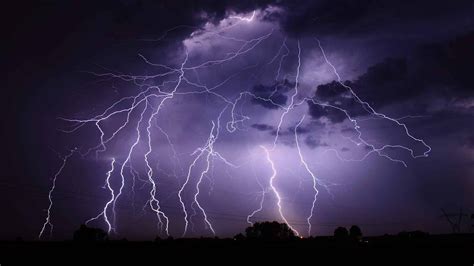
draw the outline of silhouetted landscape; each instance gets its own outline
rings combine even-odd
[[[20,237],[14,241],[1,241],[0,248],[4,250],[16,248],[38,249],[73,248],[144,248],[169,249],[192,248],[245,248],[268,247],[309,248],[327,248],[360,249],[387,248],[457,248],[470,249],[474,248],[474,233],[442,234],[433,235],[422,231],[404,231],[394,235],[370,236],[364,236],[362,230],[355,224],[348,229],[344,227],[337,227],[332,236],[320,236],[304,238],[296,236],[286,224],[274,221],[257,223],[231,238],[208,237],[192,238],[174,238],[170,236],[166,238],[157,237],[153,240],[147,241],[129,241],[125,238],[110,240],[106,232],[101,229],[88,227],[84,225],[74,232],[72,240],[60,241],[23,241]]]
[[[0,266],[13,264],[38,265],[138,265],[138,260],[147,259],[147,266],[164,264],[192,266],[215,264],[273,266],[272,260],[292,266],[338,265],[334,260],[349,260],[343,266],[362,265],[373,259],[379,266],[402,259],[398,266],[410,264],[414,255],[430,266],[442,262],[426,263],[439,257],[450,258],[446,266],[454,265],[454,259],[467,259],[463,265],[474,266],[474,87],[474,0],[441,1],[437,0],[140,0],[29,0],[9,1],[2,5],[2,71],[1,98],[2,145],[0,155]],[[255,264],[254,256],[264,261]],[[131,257],[131,263],[120,258]]]
[[[260,262],[267,264],[272,262],[281,263],[306,263],[310,260],[327,261],[359,261],[380,263],[394,261],[413,262],[417,261],[438,263],[438,259],[449,259],[451,265],[459,265],[454,262],[462,261],[462,265],[471,265],[474,246],[474,234],[469,233],[437,234],[433,235],[422,231],[404,231],[394,235],[364,236],[362,230],[356,224],[349,228],[337,227],[332,236],[320,236],[305,238],[297,237],[287,224],[275,222],[259,222],[231,238],[208,237],[190,238],[157,237],[149,241],[130,241],[125,238],[111,240],[104,230],[83,225],[73,233],[72,240],[60,241],[23,241],[20,237],[14,241],[0,241],[0,259],[3,265],[28,263],[32,260],[50,265],[55,264],[64,265],[65,261],[86,264],[102,262],[106,263],[131,261],[135,264],[169,261],[176,263],[237,263],[244,264]]]

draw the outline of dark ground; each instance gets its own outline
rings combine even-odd
[[[283,240],[274,241],[201,238],[135,242],[124,240],[93,242],[63,241],[51,242],[42,241],[30,242],[18,240],[0,242],[0,265],[15,265],[33,262],[38,263],[43,262],[66,265],[71,264],[64,262],[78,263],[82,265],[88,262],[95,264],[100,261],[110,262],[115,261],[130,260],[137,264],[147,261],[154,261],[153,265],[159,264],[164,260],[175,260],[179,262],[190,261],[194,263],[198,261],[225,264],[233,264],[238,261],[257,260],[297,261],[320,260],[356,260],[360,259],[388,263],[401,260],[405,262],[412,262],[416,259],[424,262],[433,261],[439,264],[438,258],[451,261],[448,265],[473,265],[474,259],[474,234],[419,235],[410,233],[382,236],[374,237],[364,237],[359,241],[349,240],[338,240],[333,237],[318,237],[305,239]]]

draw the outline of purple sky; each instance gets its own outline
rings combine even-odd
[[[474,98],[470,75],[474,60],[473,4],[466,0],[455,4],[433,4],[422,0],[407,4],[365,1],[357,4],[342,0],[299,3],[292,1],[232,2],[211,1],[155,4],[147,1],[106,1],[101,4],[49,2],[14,7],[6,18],[8,46],[3,138],[6,142],[0,184],[3,217],[0,238],[8,240],[20,235],[26,239],[49,238],[52,225],[52,239],[68,239],[79,225],[96,216],[87,224],[109,230],[113,238],[152,239],[157,235],[192,236],[231,236],[244,230],[252,222],[267,220],[285,221],[302,236],[331,234],[337,226],[359,225],[365,234],[373,235],[418,229],[435,233],[450,232],[449,224],[441,217],[441,210],[473,212]],[[463,231],[471,230],[469,216],[463,224]]]

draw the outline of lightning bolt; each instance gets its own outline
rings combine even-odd
[[[265,188],[261,182],[260,182],[255,173],[255,169],[252,163],[252,168],[256,181],[259,186],[261,190],[259,194],[260,194],[259,208],[256,209],[251,212],[247,217],[247,223],[252,226],[253,224],[254,223],[250,220],[254,217],[254,215],[263,210],[263,205],[265,200],[265,196],[267,192]]]
[[[296,71],[296,76],[295,81],[294,92],[290,98],[290,102],[288,107],[284,108],[284,111],[280,117],[278,126],[277,127],[276,133],[273,144],[272,150],[276,147],[279,136],[281,129],[282,124],[286,115],[295,107],[295,99],[298,94],[299,77],[301,64],[301,49],[299,39],[297,42],[298,51],[297,58],[298,56],[298,61]]]
[[[115,165],[115,158],[112,158],[111,165],[111,169],[107,172],[106,177],[106,182],[105,180],[106,185],[104,187],[106,186],[109,191],[111,195],[111,196],[110,200],[106,203],[101,213],[100,212],[97,216],[90,219],[84,223],[88,224],[93,221],[98,219],[102,216],[104,219],[104,221],[107,225],[107,231],[110,235],[110,232],[114,229],[111,224],[107,215],[107,211],[109,206],[113,201],[115,197],[113,188],[111,187],[110,180],[111,176],[114,171]]]
[[[66,165],[69,158],[73,155],[76,150],[77,149],[72,149],[67,155],[62,158],[62,163],[59,168],[57,172],[54,175],[52,181],[52,185],[49,191],[48,196],[49,204],[47,210],[47,215],[45,219],[45,221],[39,233],[38,238],[39,239],[41,239],[47,226],[49,226],[50,230],[50,238],[52,235],[53,229],[53,225],[51,221],[51,212],[53,205],[53,194],[56,187],[56,183],[57,179],[62,172]]]
[[[295,127],[294,132],[295,137],[295,141],[299,157],[301,163],[304,167],[308,174],[311,176],[312,180],[312,187],[314,191],[314,195],[311,207],[310,214],[307,218],[308,230],[308,236],[311,236],[311,230],[312,226],[311,221],[314,211],[317,198],[319,191],[316,186],[317,184],[317,179],[315,175],[311,170],[304,158],[299,144],[297,129],[303,122],[305,117],[304,115]]]
[[[237,19],[241,21],[249,22],[253,21],[254,18],[256,14],[256,11],[253,11],[251,16],[249,17],[238,16],[236,15],[230,16],[230,18]]]
[[[215,234],[215,232],[210,222],[208,221],[207,216],[205,211],[199,203],[198,198],[200,191],[199,187],[202,181],[203,176],[208,172],[210,163],[209,161],[211,153],[209,150],[213,144],[215,140],[214,133],[215,124],[212,120],[212,127],[206,145],[202,148],[197,149],[194,153],[198,153],[198,154],[190,165],[188,169],[188,173],[186,179],[184,183],[181,187],[178,193],[179,198],[182,208],[184,214],[185,224],[184,230],[182,235],[185,236],[187,232],[189,222],[188,218],[188,214],[183,198],[183,192],[186,187],[190,181],[193,168],[195,168],[197,163],[201,157],[203,157],[207,151],[206,164],[206,169],[201,172],[199,179],[196,185],[196,192],[194,195],[194,202],[202,212],[205,218],[205,222],[209,227],[211,231]]]
[[[198,154],[190,165],[188,169],[188,173],[186,179],[184,183],[179,190],[178,195],[182,208],[184,214],[185,224],[184,230],[182,235],[183,237],[186,235],[189,223],[188,214],[183,198],[183,192],[190,180],[193,168],[195,168],[198,161],[203,157],[205,158],[205,162],[206,164],[205,169],[200,172],[198,180],[195,187],[196,192],[194,195],[194,200],[191,205],[195,204],[203,214],[205,223],[211,232],[215,235],[216,233],[212,224],[209,219],[207,214],[205,210],[199,201],[200,187],[204,177],[209,171],[212,163],[212,158],[217,158],[227,165],[233,168],[237,168],[240,167],[231,163],[224,157],[218,152],[214,150],[214,143],[218,140],[219,136],[221,120],[222,115],[227,110],[227,105],[220,113],[217,119],[217,126],[214,121],[210,121],[212,125],[208,139],[204,147],[198,148],[193,154],[199,153]]]
[[[277,171],[275,167],[274,163],[271,159],[269,150],[262,145],[263,146],[259,146],[264,150],[266,157],[267,162],[270,164],[272,170],[272,174],[270,178],[270,187],[274,194],[277,199],[278,212],[279,212],[281,218],[296,235],[299,236],[299,232],[294,228],[291,225],[288,221],[283,213],[280,194],[274,185],[274,181],[277,175]]]
[[[352,141],[357,145],[365,144],[368,147],[370,147],[370,151],[358,161],[364,160],[369,154],[375,153],[392,161],[400,163],[407,167],[406,162],[393,158],[386,154],[381,153],[388,148],[397,148],[407,150],[414,159],[422,157],[428,157],[428,155],[432,149],[425,141],[412,135],[405,123],[399,121],[403,119],[396,119],[375,111],[371,105],[365,101],[361,100],[351,87],[343,83],[341,78],[336,68],[329,60],[319,39],[316,38],[317,43],[325,61],[331,68],[337,79],[337,82],[342,86],[347,89],[357,102],[361,104],[364,109],[373,116],[390,121],[403,128],[407,136],[413,140],[423,145],[427,149],[421,154],[416,155],[413,149],[402,145],[384,145],[378,149],[374,145],[370,144],[362,138],[362,133],[356,119],[352,118],[347,111],[339,107],[333,105],[316,102],[312,99],[313,103],[332,108],[337,109],[345,113],[346,117],[354,124],[354,129],[358,135],[358,141]],[[335,151],[338,157],[343,160],[336,150],[331,151]]]
[[[80,155],[85,156],[94,151],[96,159],[108,151],[108,147],[112,141],[117,139],[122,131],[132,128],[133,138],[131,144],[127,142],[125,153],[111,156],[110,168],[107,173],[104,187],[110,192],[110,197],[98,215],[85,222],[89,223],[102,217],[106,225],[108,233],[115,232],[118,224],[117,207],[129,178],[132,182],[132,192],[134,196],[136,182],[142,182],[144,187],[149,187],[149,197],[144,207],[152,210],[157,220],[157,228],[160,233],[170,234],[170,219],[163,208],[160,183],[163,175],[169,176],[174,174],[180,185],[176,193],[184,221],[183,238],[188,232],[189,224],[193,225],[193,218],[198,215],[203,218],[204,226],[215,236],[216,229],[212,222],[212,212],[206,210],[201,196],[205,183],[205,178],[210,179],[216,159],[232,169],[240,167],[223,156],[215,147],[221,134],[246,130],[246,121],[253,119],[245,113],[241,104],[249,99],[264,102],[275,107],[279,115],[274,137],[271,144],[257,145],[264,151],[266,161],[271,167],[272,173],[266,186],[256,178],[259,187],[260,200],[258,207],[247,216],[247,222],[251,225],[255,215],[263,210],[266,195],[270,192],[275,195],[279,216],[297,236],[301,234],[288,222],[283,205],[282,193],[275,184],[278,173],[272,157],[279,143],[280,138],[285,135],[284,124],[291,112],[308,102],[343,113],[352,125],[357,135],[348,139],[357,146],[363,145],[370,148],[361,158],[344,158],[336,149],[328,149],[324,152],[334,152],[337,158],[343,161],[362,161],[372,154],[376,154],[389,160],[407,166],[404,161],[387,155],[384,151],[391,148],[401,149],[410,153],[413,158],[427,157],[432,149],[422,139],[414,137],[402,119],[414,116],[393,118],[378,112],[369,104],[358,97],[352,88],[344,83],[336,68],[329,60],[320,41],[316,39],[320,51],[325,62],[332,70],[337,80],[364,109],[372,119],[384,119],[402,128],[407,136],[412,140],[423,145],[427,149],[421,154],[417,154],[412,148],[399,144],[389,144],[375,145],[365,139],[359,122],[363,119],[355,119],[345,108],[321,101],[314,97],[302,97],[300,82],[303,50],[299,40],[296,40],[296,57],[295,82],[288,104],[280,104],[271,99],[278,91],[278,87],[267,97],[262,97],[249,90],[242,90],[230,96],[221,91],[230,81],[246,71],[266,66],[275,65],[275,80],[289,76],[282,72],[283,66],[294,47],[289,39],[283,38],[277,52],[264,62],[246,66],[221,79],[213,86],[201,83],[198,71],[240,60],[245,57],[274,35],[274,28],[248,40],[225,35],[224,31],[236,26],[258,20],[258,11],[253,11],[251,16],[232,15],[227,18],[231,20],[230,25],[216,31],[196,28],[191,36],[207,34],[238,45],[235,49],[218,58],[196,63],[189,59],[189,51],[184,48],[184,59],[174,66],[152,62],[143,55],[137,54],[141,60],[158,72],[148,75],[136,75],[113,72],[100,73],[88,72],[98,77],[111,78],[129,82],[139,87],[140,91],[131,96],[124,97],[112,103],[102,113],[86,119],[60,118],[71,124],[63,132],[74,133],[90,123],[98,132],[98,141]],[[171,137],[161,126],[158,120],[167,102],[190,95],[206,95],[222,103],[222,108],[218,116],[209,119],[210,129],[206,139],[189,156],[190,161],[188,167],[183,167]],[[299,142],[298,130],[304,122],[304,115],[292,130],[300,164],[311,178],[312,182],[313,197],[310,212],[306,219],[309,236],[312,230],[312,222],[320,187],[328,190],[328,186],[312,172],[310,162],[305,159]],[[158,138],[156,130],[166,141],[172,154],[170,158],[174,164],[173,173],[169,174],[157,164],[153,168],[154,155],[158,153],[152,140]],[[48,225],[52,234],[51,212],[56,181],[74,151],[65,156],[59,169],[54,176],[51,188],[48,195],[49,203],[46,220],[39,234],[40,239]],[[123,118],[118,125],[109,130],[106,126],[111,119]],[[146,176],[141,174],[138,168],[133,167],[137,160],[144,164]],[[161,41],[170,31],[189,26],[181,25],[171,29],[155,41]],[[112,188],[112,178],[121,184],[117,189]],[[192,191],[191,199],[184,196],[188,189]],[[178,175],[175,171],[178,165],[182,173]],[[190,78],[190,72],[195,74],[196,79]],[[144,143],[145,149],[139,149]],[[189,206],[193,210],[190,216]]]
[[[294,107],[295,99],[298,94],[298,86],[299,78],[301,63],[301,49],[299,40],[297,41],[298,55],[297,53],[298,61],[296,72],[294,92],[291,97],[288,107],[283,107],[284,111],[280,117],[275,136],[271,150],[273,151],[277,144],[278,139],[280,135],[281,127],[285,117]],[[293,227],[288,222],[286,218],[283,213],[280,194],[276,187],[275,187],[273,183],[275,178],[277,174],[273,161],[271,160],[269,150],[263,146],[259,146],[265,151],[267,161],[270,163],[273,173],[270,179],[270,187],[277,199],[277,203],[279,214],[282,219],[297,236],[299,236],[299,232]],[[256,213],[260,212],[263,208],[263,204],[265,197],[265,192],[263,192],[260,203],[260,207],[247,216],[247,222],[251,224],[250,220]],[[286,45],[286,40],[283,41],[282,47]],[[281,61],[277,72],[279,73],[281,66]]]

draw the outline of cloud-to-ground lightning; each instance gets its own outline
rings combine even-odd
[[[158,232],[170,235],[170,227],[176,217],[169,214],[163,203],[161,191],[162,170],[154,166],[155,161],[159,161],[160,147],[153,141],[164,137],[173,154],[169,159],[175,162],[173,170],[177,165],[182,173],[173,172],[179,185],[174,194],[183,223],[182,236],[186,236],[195,216],[201,217],[207,233],[215,235],[219,232],[202,199],[202,192],[214,166],[214,160],[221,161],[226,169],[241,167],[219,149],[226,136],[241,131],[253,117],[238,108],[248,100],[256,100],[272,106],[271,114],[275,114],[274,135],[269,134],[264,142],[256,144],[257,148],[265,153],[264,160],[272,171],[267,183],[257,180],[260,198],[258,208],[249,211],[246,221],[251,225],[256,214],[263,210],[267,192],[275,195],[279,217],[296,235],[300,235],[285,211],[281,189],[274,183],[280,176],[275,158],[279,145],[286,145],[281,140],[289,130],[296,145],[297,160],[311,178],[313,196],[306,220],[308,236],[312,233],[312,220],[319,192],[318,187],[328,188],[314,173],[311,158],[304,158],[298,132],[306,118],[300,112],[308,102],[343,113],[357,133],[357,137],[348,139],[357,145],[363,145],[371,149],[360,159],[345,159],[334,149],[327,149],[335,152],[339,159],[346,161],[363,160],[372,153],[407,166],[403,160],[388,155],[383,152],[391,147],[407,151],[415,158],[426,157],[432,149],[423,140],[413,136],[405,123],[374,110],[371,105],[359,98],[354,90],[343,82],[335,66],[330,62],[319,39],[317,43],[325,63],[330,66],[337,80],[366,111],[368,116],[384,119],[402,128],[410,139],[427,147],[423,154],[417,154],[413,148],[400,144],[383,144],[380,148],[366,140],[356,118],[343,106],[334,105],[306,95],[312,90],[305,87],[300,80],[303,72],[304,46],[300,41],[284,37],[276,52],[269,58],[262,59],[262,63],[252,63],[225,75],[217,75],[219,80],[212,86],[200,80],[198,71],[243,61],[253,56],[253,52],[264,43],[271,41],[277,31],[273,28],[247,40],[216,32],[198,29],[191,35],[208,34],[217,39],[237,43],[236,47],[223,56],[203,61],[185,47],[174,66],[153,62],[140,53],[139,58],[158,72],[147,75],[136,75],[111,72],[105,73],[91,73],[97,76],[118,79],[139,87],[140,91],[131,96],[124,97],[110,104],[102,113],[86,119],[62,119],[72,125],[63,132],[73,133],[90,124],[97,133],[97,142],[80,154],[84,157],[94,151],[96,159],[107,153],[116,152],[112,156],[108,155],[110,166],[106,174],[105,186],[110,194],[100,213],[85,222],[89,223],[103,217],[108,233],[118,231],[120,203],[129,180],[133,181],[132,189],[135,193],[135,182],[143,182],[148,189],[145,207],[154,212]],[[219,103],[208,122],[197,122],[207,130],[203,141],[184,155],[177,153],[173,135],[163,127],[160,120],[166,115],[171,116],[165,108],[186,97],[199,97],[203,95]],[[270,67],[275,65],[276,69],[271,74],[271,80],[279,82],[282,76],[294,78],[294,86],[289,87],[288,103],[282,103],[271,99],[277,92],[277,88],[266,98],[245,87],[234,93],[228,93],[223,89],[234,79],[252,69]],[[61,166],[54,176],[52,186],[48,195],[49,203],[46,220],[39,234],[40,239],[48,225],[52,232],[51,211],[56,180],[75,151],[71,151],[63,160]],[[242,22],[248,26],[259,20],[259,11],[253,11],[251,16],[234,15],[228,18],[237,23],[230,25],[235,28]],[[123,147],[119,152],[109,149],[114,140],[121,139],[123,131],[128,131],[130,139],[123,140]],[[286,74],[283,67],[291,58],[295,60],[293,72]],[[295,116],[301,117],[292,128],[286,129],[285,124],[292,124]],[[140,169],[135,167],[135,162],[143,165],[144,173],[140,179]],[[109,123],[112,119],[121,120],[118,124]],[[113,188],[116,181],[120,186]]]
[[[281,218],[297,236],[299,236],[299,232],[293,227],[291,225],[288,221],[283,213],[282,206],[282,199],[280,193],[276,187],[275,186],[274,182],[277,175],[277,171],[275,167],[274,163],[271,158],[269,150],[264,146],[259,146],[264,150],[267,162],[269,163],[271,167],[272,173],[269,184],[274,194],[277,199],[277,205],[279,214]]]
[[[110,170],[107,172],[106,177],[104,188],[106,186],[110,193],[110,199],[105,205],[102,211],[97,216],[90,219],[85,222],[85,224],[87,224],[102,217],[107,226],[107,232],[110,234],[111,231],[114,230],[110,221],[107,214],[108,208],[113,201],[115,197],[113,188],[111,186],[110,179],[112,174],[113,174],[115,167],[115,158],[112,158],[111,163]]]
[[[56,187],[56,183],[57,179],[62,172],[66,165],[69,159],[74,153],[76,149],[72,149],[67,155],[62,158],[62,163],[59,168],[57,172],[54,175],[52,181],[52,185],[49,191],[48,195],[49,205],[46,211],[47,211],[47,215],[45,219],[45,221],[39,233],[38,238],[41,239],[47,226],[49,226],[50,230],[50,237],[51,237],[53,230],[53,225],[51,219],[51,213],[53,205],[53,194]]]
[[[200,187],[204,177],[209,172],[213,158],[217,158],[230,167],[235,168],[239,167],[231,163],[218,152],[214,150],[214,143],[218,140],[219,136],[221,120],[222,115],[227,108],[227,105],[219,114],[215,122],[211,121],[212,126],[207,140],[205,145],[197,149],[193,154],[197,154],[195,158],[188,168],[188,173],[185,180],[178,193],[179,198],[184,215],[185,225],[183,236],[186,235],[189,224],[187,208],[183,199],[183,193],[189,182],[192,174],[193,169],[201,158],[205,158],[205,167],[198,175],[198,179],[196,183],[194,196],[193,197],[194,201],[191,205],[195,204],[201,212],[205,223],[209,230],[215,235],[216,233],[212,224],[209,219],[205,210],[199,201]]]
[[[311,177],[312,179],[312,187],[314,191],[314,195],[310,211],[310,215],[307,217],[308,231],[308,236],[311,236],[311,232],[312,228],[311,220],[314,212],[316,202],[319,191],[317,188],[317,179],[315,175],[310,168],[304,158],[302,153],[298,138],[298,134],[297,131],[299,126],[303,123],[305,117],[304,115],[295,127],[294,131],[295,137],[295,141],[299,157],[300,160],[305,169]]]
[[[248,215],[246,220],[248,224],[253,225],[253,223],[251,220],[256,214],[263,210],[263,206],[265,199],[265,195],[267,194],[267,190],[264,185],[260,182],[260,180],[257,176],[255,172],[255,169],[252,164],[253,175],[254,174],[256,181],[259,186],[260,190],[261,189],[259,193],[260,197],[258,208],[254,210]]]

